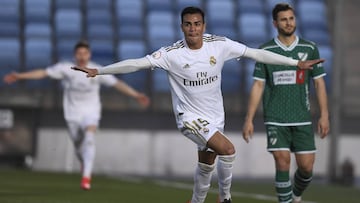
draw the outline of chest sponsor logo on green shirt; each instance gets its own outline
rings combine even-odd
[[[305,71],[303,70],[288,70],[286,71],[279,71],[273,72],[273,79],[274,85],[284,85],[299,84],[303,84],[305,81]]]
[[[273,81],[275,85],[281,85],[296,84],[296,71],[294,70],[288,70],[286,71],[279,71],[273,72]]]

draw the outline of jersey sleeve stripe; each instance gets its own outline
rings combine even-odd
[[[267,46],[262,48],[262,49],[267,50],[275,48],[276,48],[280,47],[277,45],[273,45],[271,46]]]
[[[308,47],[314,50],[316,48],[312,45],[308,44],[299,44],[296,46]]]
[[[316,79],[326,76],[326,73],[322,73],[324,74],[321,74],[317,76],[313,77],[313,79]]]
[[[227,40],[225,38],[225,37],[215,35],[211,35],[209,36],[203,36],[203,40],[206,42],[223,41]]]
[[[182,40],[170,46],[165,47],[165,51],[169,52],[170,51],[175,49],[184,48],[185,46],[184,41]]]
[[[253,77],[254,80],[262,81],[266,81],[266,79],[257,77]]]

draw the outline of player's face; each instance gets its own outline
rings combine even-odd
[[[185,14],[183,18],[183,22],[181,26],[186,41],[190,49],[198,49],[202,47],[203,33],[205,32],[205,28],[206,26],[203,19],[201,14]]]
[[[278,13],[276,22],[275,20],[274,22],[274,26],[277,28],[279,35],[288,36],[289,36],[293,35],[296,29],[296,21],[295,16],[292,10],[288,10],[286,11],[282,11]]]
[[[79,65],[81,67],[85,67],[88,63],[90,59],[91,55],[90,50],[86,48],[82,47],[78,48],[75,52],[75,58],[77,65]]]

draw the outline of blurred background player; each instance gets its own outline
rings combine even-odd
[[[179,130],[187,137],[198,145],[198,154],[199,162],[195,173],[193,194],[191,203],[203,203],[210,187],[212,173],[215,168],[215,160],[218,156],[217,168],[220,200],[224,203],[231,203],[230,191],[232,179],[232,169],[235,158],[235,148],[229,139],[223,134],[224,122],[224,111],[221,87],[221,72],[225,61],[241,57],[245,57],[266,63],[298,66],[302,68],[308,68],[323,60],[305,61],[300,61],[292,59],[263,50],[249,48],[242,44],[223,37],[212,35],[204,34],[206,25],[204,19],[204,12],[198,7],[186,7],[181,14],[181,27],[185,38],[170,46],[162,48],[152,54],[142,58],[125,60],[105,67],[101,69],[81,67],[75,67],[74,69],[86,72],[89,77],[106,74],[127,73],[145,69],[159,67],[167,72],[171,88],[173,108]]]
[[[95,142],[94,135],[97,129],[101,116],[100,85],[112,86],[118,91],[133,98],[143,107],[148,107],[150,100],[146,95],[138,92],[123,82],[110,75],[89,79],[81,73],[71,70],[72,66],[86,67],[87,66],[101,68],[101,66],[90,61],[91,57],[91,52],[89,44],[84,41],[80,41],[75,45],[74,50],[75,63],[69,62],[60,62],[45,69],[39,69],[27,72],[19,73],[15,72],[4,75],[4,81],[9,84],[13,83],[19,80],[39,80],[48,77],[62,81],[64,89],[63,98],[63,103],[64,115],[70,135],[76,149],[76,153],[81,165],[82,175],[81,188],[88,191],[91,187],[91,176],[95,154]]]
[[[309,95],[309,90],[310,80],[313,79],[320,110],[320,118],[318,122],[318,132],[321,138],[326,137],[329,131],[329,119],[326,89],[324,79],[325,73],[322,64],[315,65],[312,70],[300,70],[293,66],[288,66],[270,65],[261,63],[257,63],[254,72],[254,83],[251,91],[246,119],[243,129],[243,137],[248,142],[252,135],[253,131],[253,119],[258,105],[263,94],[263,101],[264,117],[268,139],[268,151],[272,153],[275,161],[276,171],[275,184],[279,202],[286,203],[292,202],[297,203],[301,202],[301,195],[310,183],[312,179],[312,173],[316,150],[315,145],[313,127],[312,129]],[[296,26],[296,19],[294,14],[294,10],[289,4],[277,4],[274,8],[272,13],[273,19],[273,24],[278,31],[278,36],[272,40],[262,45],[261,48],[276,53],[298,60],[319,59],[319,54],[317,46],[312,42],[300,38],[295,34]],[[293,187],[289,176],[290,164],[290,152],[294,152],[298,168],[295,173]]]

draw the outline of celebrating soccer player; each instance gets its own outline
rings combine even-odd
[[[263,94],[263,100],[264,118],[266,127],[268,144],[267,149],[271,152],[275,160],[276,170],[275,184],[279,202],[288,203],[292,202],[297,203],[301,202],[301,195],[310,183],[312,179],[312,173],[316,150],[310,112],[309,89],[310,79],[314,80],[315,87],[321,115],[318,124],[318,131],[321,138],[326,137],[329,131],[329,125],[326,88],[323,77],[325,73],[321,63],[314,66],[312,70],[300,70],[295,66],[286,66],[272,65],[261,63],[257,63],[254,72],[254,82],[250,96],[247,116],[243,129],[243,137],[248,142],[252,135],[253,131],[253,120],[256,109]],[[273,23],[279,32],[277,37],[261,46],[262,50],[266,50],[299,60],[318,59],[319,55],[318,49],[314,43],[302,39],[295,35],[296,21],[294,14],[294,10],[289,4],[277,4],[274,8],[272,13],[273,17]],[[289,173],[290,165],[290,152],[294,152],[298,168],[295,173],[293,187],[290,181]]]
[[[222,203],[231,203],[230,189],[232,180],[232,169],[235,158],[235,148],[229,139],[223,134],[224,122],[224,110],[221,89],[221,72],[225,61],[241,57],[248,57],[260,62],[281,65],[298,66],[304,70],[323,60],[301,61],[286,57],[263,50],[250,48],[242,44],[220,36],[204,34],[206,25],[204,19],[204,12],[198,7],[186,7],[181,14],[181,27],[185,40],[181,40],[170,46],[161,48],[152,54],[142,58],[125,60],[105,67],[101,69],[92,68],[76,67],[74,69],[86,72],[89,77],[106,74],[127,73],[145,69],[159,67],[167,72],[171,88],[173,108],[179,131],[198,145],[199,162],[195,173],[193,195],[190,203],[203,203],[210,187],[211,176],[215,166],[215,158],[218,157],[217,167],[220,199]]]
[[[81,67],[91,66],[100,68],[100,66],[90,61],[91,55],[89,43],[80,41],[75,46],[74,50],[75,64],[70,62],[61,62],[44,69],[40,69],[22,73],[13,72],[4,76],[4,81],[9,84],[13,83],[19,80],[39,80],[48,77],[62,81],[64,87],[63,102],[64,115],[69,130],[70,136],[75,146],[77,156],[81,164],[82,173],[81,188],[88,191],[91,187],[91,176],[95,154],[95,144],[94,135],[100,120],[101,114],[101,107],[99,90],[101,85],[112,86],[117,90],[137,100],[140,105],[144,107],[148,106],[150,101],[148,97],[143,94],[138,92],[123,82],[110,75],[94,78],[90,80],[80,73],[72,71],[70,67],[75,65]]]

